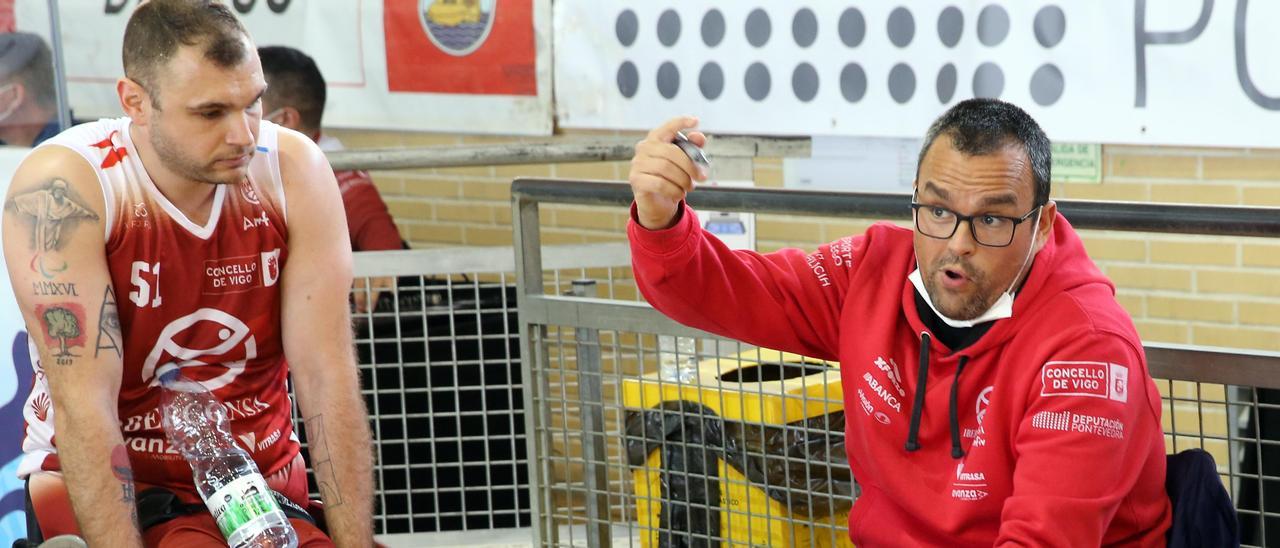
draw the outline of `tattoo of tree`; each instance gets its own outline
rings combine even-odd
[[[36,305],[36,313],[41,322],[46,345],[52,349],[56,344],[55,362],[60,365],[70,365],[75,357],[80,356],[70,351],[74,347],[83,347],[85,343],[85,337],[81,326],[84,324],[85,313],[82,305],[69,302],[51,305]]]
[[[343,503],[341,492],[337,484],[333,465],[327,445],[327,434],[324,429],[323,415],[316,415],[309,418],[304,419],[305,429],[305,436],[308,442],[312,463],[317,485],[321,493],[322,499],[327,507],[337,507]]]
[[[113,350],[118,356],[122,356],[121,343],[122,336],[114,290],[108,285],[104,291],[103,300],[100,311],[97,340],[94,355],[96,359],[102,350]]]
[[[64,232],[70,232],[82,218],[95,221],[100,218],[84,204],[70,187],[66,181],[60,178],[54,178],[38,189],[15,196],[6,204],[7,208],[30,219],[32,227],[32,248],[38,252],[57,251],[65,245]]]

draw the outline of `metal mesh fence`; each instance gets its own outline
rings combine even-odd
[[[537,432],[547,443],[547,453],[537,463],[545,480],[541,529],[549,533],[542,545],[687,546],[734,545],[767,546],[848,546],[845,522],[856,491],[845,458],[839,372],[832,364],[712,339],[677,341],[675,352],[660,352],[658,336],[638,332],[551,327],[535,337],[549,365],[534,372],[533,382],[543,387],[534,404],[546,414]]]
[[[485,250],[430,250],[405,254],[357,254],[357,268],[372,276],[358,277],[352,295],[355,352],[372,433],[375,480],[375,533],[385,535],[530,527],[532,520],[523,374],[521,369],[515,281],[510,247]],[[565,292],[570,280],[592,274],[608,281],[616,275],[611,267],[547,270],[547,291],[556,292],[562,278]],[[616,247],[594,247],[604,253],[598,262],[620,262]],[[295,404],[295,420],[306,456],[306,431]],[[320,494],[311,476],[312,497]],[[452,264],[470,270],[450,272]],[[403,275],[406,270],[429,274]]]
[[[539,510],[532,529],[536,546],[849,546],[847,515],[860,490],[845,458],[843,414],[865,412],[857,402],[843,402],[837,365],[751,347],[678,325],[646,306],[623,300],[607,300],[587,283],[579,284],[578,298],[528,289],[540,285],[539,202],[623,205],[631,198],[625,186],[572,181],[526,180],[513,185],[513,210],[520,261],[522,332],[530,398],[533,504]],[[1158,380],[1168,454],[1199,446],[1214,456],[1220,478],[1237,507],[1245,546],[1280,545],[1280,397],[1268,372],[1280,365],[1280,356],[1262,353],[1148,346],[1150,370],[1181,380]],[[794,214],[847,214],[891,211],[901,198],[872,195],[841,198],[780,192],[703,189],[699,192],[707,207]],[[1110,206],[1071,204],[1081,225],[1140,230],[1145,219],[1169,219],[1158,211],[1112,211]],[[1147,223],[1158,230],[1242,234],[1214,223],[1241,213],[1198,210],[1184,213],[1203,222],[1185,227]]]
[[[534,342],[544,355],[543,367],[534,370],[535,404],[544,414],[535,434],[544,438],[548,450],[537,462],[543,482],[542,546],[849,546],[847,514],[859,490],[845,457],[843,412],[838,365],[716,339],[692,339],[697,350],[686,354],[687,344],[677,344],[674,353],[661,352],[658,334],[610,329],[604,324],[601,330],[555,326],[532,330]],[[1156,379],[1162,400],[1167,452],[1203,448],[1215,458],[1222,481],[1237,505],[1245,546],[1280,546],[1280,391],[1206,383]],[[596,429],[589,415],[599,416]]]

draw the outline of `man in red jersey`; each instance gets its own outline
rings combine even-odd
[[[637,145],[629,179],[635,196],[629,232],[637,283],[650,304],[682,323],[763,346],[841,362],[849,463],[863,490],[849,518],[850,539],[859,546],[1164,546],[1172,512],[1164,487],[1166,465],[1159,394],[1147,370],[1141,342],[1130,318],[1115,300],[1113,286],[1087,256],[1081,240],[1050,199],[1050,142],[1033,119],[1016,106],[991,99],[973,99],[956,104],[934,123],[924,139],[912,200],[914,231],[884,222],[808,253],[790,248],[767,254],[730,250],[703,230],[684,199],[700,175],[688,157],[671,142],[677,131],[697,127],[695,118],[677,118],[656,129]],[[706,137],[693,131],[688,138],[701,146]]]
[[[166,439],[159,410],[159,377],[175,369],[209,389],[226,408],[233,437],[249,454],[285,505],[308,506],[306,471],[292,422],[286,382],[291,376],[304,419],[330,539],[303,514],[291,520],[303,546],[366,546],[372,542],[370,437],[351,347],[347,297],[351,281],[351,256],[340,198],[336,181],[320,150],[308,137],[261,120],[261,98],[266,88],[253,42],[227,6],[208,0],[154,0],[141,4],[128,21],[123,44],[124,77],[116,85],[125,117],[70,128],[33,151],[17,170],[5,203],[3,233],[5,261],[29,332],[36,378],[25,412],[27,423],[20,474],[26,477],[40,536],[80,534],[93,546],[226,545],[211,515],[201,507],[189,466]],[[157,515],[135,502],[156,492],[177,499]]]
[[[268,88],[262,102],[264,119],[307,135],[325,151],[343,150],[342,143],[332,136],[322,134],[322,120],[326,102],[326,83],[313,59],[299,50],[285,46],[263,46],[258,50]],[[402,249],[404,244],[385,203],[368,172],[363,170],[335,171],[345,210],[349,236],[353,251],[368,251]],[[392,285],[394,277],[371,279],[375,292],[368,296],[363,287],[367,280],[357,280],[357,290],[353,299],[357,312],[364,312],[378,301],[378,296]]]
[[[322,123],[326,102],[326,83],[314,60],[300,50],[285,46],[262,46],[258,50],[265,78],[269,87],[263,98],[263,118],[308,136],[326,151],[343,150],[342,143],[332,136],[323,134]],[[402,240],[387,207],[367,171],[360,170],[335,171],[347,216],[348,231],[353,251],[367,251],[403,249]]]

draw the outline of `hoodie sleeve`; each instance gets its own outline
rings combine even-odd
[[[1147,371],[1143,354],[1121,334],[1090,332],[1071,337],[1042,364],[1030,384],[1026,407],[1013,436],[1016,459],[1012,495],[1004,502],[996,546],[1100,546],[1114,519],[1136,525],[1163,544],[1164,534],[1160,524],[1169,522],[1168,500],[1164,492],[1164,442],[1160,421],[1160,397]],[[1147,546],[1153,538],[1105,538],[1108,543],[1121,542]]]
[[[628,230],[635,278],[642,294],[657,309],[680,323],[759,346],[830,360],[836,359],[840,311],[854,264],[865,251],[865,237],[848,237],[823,246],[809,255],[798,249],[785,249],[766,254],[727,248],[719,239],[703,230],[694,211],[682,203],[678,223],[665,230],[647,230],[636,221],[634,204]]]

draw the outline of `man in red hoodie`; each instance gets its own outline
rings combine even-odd
[[[1114,287],[1087,256],[1079,237],[1050,199],[1050,142],[1034,120],[1018,107],[997,100],[972,99],[953,106],[930,127],[922,148],[912,200],[914,232],[885,222],[807,253],[793,248],[766,254],[730,250],[703,230],[684,198],[704,176],[672,141],[677,131],[696,127],[696,118],[674,118],[638,143],[629,178],[635,197],[629,229],[637,285],[652,305],[681,323],[767,347],[840,362],[847,422],[846,441],[850,465],[863,490],[849,517],[850,538],[859,546],[1163,546],[1172,513],[1164,490],[1165,464],[1160,397],[1148,373],[1139,335],[1114,296]],[[688,138],[702,146],[706,136],[692,131]]]

